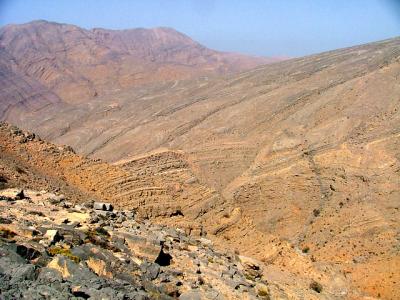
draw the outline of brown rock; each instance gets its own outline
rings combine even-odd
[[[157,258],[162,249],[161,245],[155,243],[155,241],[151,241],[146,239],[146,238],[134,236],[132,235],[124,234],[125,242],[128,247],[132,252],[135,256],[146,258],[148,260],[154,262]]]

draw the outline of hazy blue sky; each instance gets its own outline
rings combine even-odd
[[[86,28],[101,27],[114,29],[142,27],[170,26],[188,35],[210,48],[267,56],[276,55],[298,56],[392,37],[400,35],[400,0],[265,0],[244,0],[240,1],[230,0],[135,0],[106,1],[100,0],[0,0],[0,26],[11,23],[23,23],[38,19],[75,24]]]

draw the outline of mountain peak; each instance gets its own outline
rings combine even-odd
[[[275,60],[239,55],[226,54],[206,48],[185,35],[171,28],[163,27],[148,29],[141,28],[122,30],[111,30],[98,28],[87,30],[73,25],[51,22],[43,20],[37,20],[26,24],[5,26],[1,31],[0,45],[12,57],[17,61],[21,72],[35,79],[66,102],[80,102],[85,101],[96,96],[105,95],[116,89],[138,86],[158,81],[166,81],[192,78],[204,75],[223,75],[251,68]]]

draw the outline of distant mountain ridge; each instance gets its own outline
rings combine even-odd
[[[20,25],[8,25],[0,29],[0,59],[8,61],[7,67],[14,63],[20,72],[47,88],[49,93],[53,93],[66,102],[73,103],[83,102],[94,97],[110,93],[117,90],[149,83],[197,77],[203,75],[213,75],[226,74],[249,69],[258,65],[280,60],[271,58],[252,57],[238,54],[220,52],[209,49],[192,40],[187,36],[170,28],[111,30],[97,28],[91,30],[87,30],[74,25],[43,21],[35,21]],[[38,91],[34,90],[32,95]]]

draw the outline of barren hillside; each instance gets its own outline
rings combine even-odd
[[[44,141],[36,135],[19,129],[4,123],[0,123],[0,138],[2,142],[0,146],[0,189],[11,187],[22,188],[29,191],[28,196],[36,198],[47,192],[59,194],[58,199],[67,199],[79,204],[95,201],[109,201],[119,209],[135,212],[135,220],[142,221],[152,220],[154,222],[179,228],[189,235],[196,237],[205,237],[214,241],[217,248],[230,254],[233,250],[237,254],[248,255],[264,249],[263,255],[270,254],[278,260],[272,260],[261,257],[262,261],[256,263],[257,269],[253,269],[246,279],[251,281],[240,283],[249,286],[257,278],[268,281],[268,292],[261,295],[282,299],[299,299],[303,297],[310,299],[334,299],[344,294],[359,297],[359,291],[348,291],[349,282],[341,272],[328,264],[323,270],[309,258],[298,252],[288,243],[273,235],[262,233],[255,228],[251,220],[243,215],[241,209],[225,202],[218,192],[205,186],[193,175],[183,154],[179,152],[167,151],[155,152],[114,165],[110,165],[99,160],[88,159],[77,155],[68,147],[57,146]],[[244,248],[239,244],[228,247],[229,243],[224,234],[227,230],[236,232],[238,238],[249,237],[266,240],[253,246]],[[16,226],[7,227],[18,236],[25,233],[16,220]],[[285,264],[296,262],[296,267],[290,269],[284,268]],[[250,263],[250,268],[254,268],[254,260],[247,258]],[[315,288],[313,281],[317,287],[323,285],[323,291]],[[47,207],[39,209],[47,214]],[[269,248],[263,249],[267,242]],[[10,211],[17,211],[12,206]],[[67,214],[71,219],[74,214]],[[212,259],[207,263],[215,263]],[[3,208],[8,208],[6,203]]]
[[[3,133],[2,138],[8,141],[5,152],[12,157],[24,154],[23,162],[35,166],[42,166],[43,172],[61,178],[84,193],[103,198],[123,206],[140,209],[143,216],[165,224],[183,226],[195,234],[205,232],[219,247],[232,248],[265,262],[265,276],[286,286],[285,296],[297,299],[310,299],[307,294],[296,293],[305,290],[311,280],[317,280],[324,288],[324,294],[315,297],[359,299],[371,297],[396,300],[400,295],[397,287],[400,280],[399,230],[400,168],[400,38],[334,51],[259,67],[236,75],[169,82],[158,82],[104,94],[82,103],[52,104],[9,121],[30,129],[57,143],[70,145],[79,153],[110,161],[112,165],[76,156],[49,160],[40,143],[27,147],[14,142],[19,138]]]
[[[165,81],[203,76],[208,75],[225,74],[240,71],[277,60],[273,58],[252,57],[238,54],[214,51],[203,46],[181,33],[169,28],[117,30],[96,29],[88,30],[73,25],[42,21],[36,21],[25,24],[19,25],[9,25],[0,29],[0,58],[6,62],[8,68],[16,66],[20,72],[41,84],[67,103],[81,103],[100,95],[109,94],[128,87],[138,86],[147,83]]]

